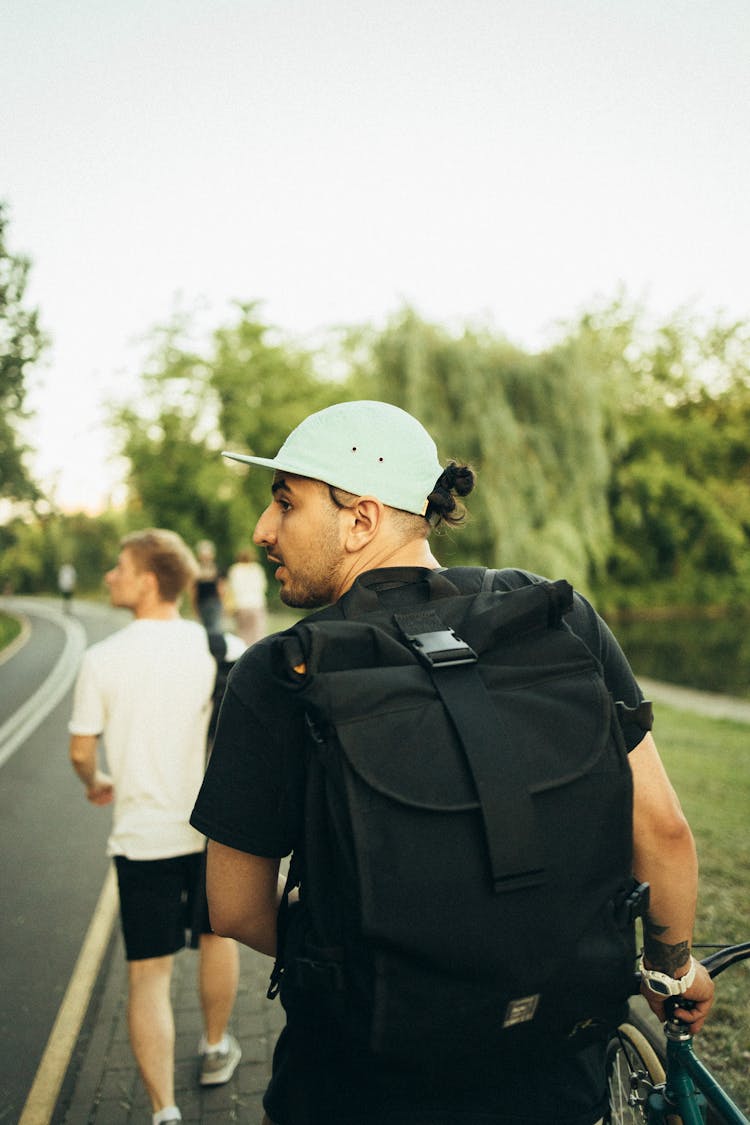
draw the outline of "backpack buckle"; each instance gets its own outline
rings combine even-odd
[[[394,620],[406,641],[413,650],[420,661],[430,669],[466,664],[476,663],[478,659],[476,652],[454,632],[452,628],[444,623],[434,611],[428,609],[415,612],[394,614]]]
[[[640,917],[645,917],[649,907],[650,893],[650,885],[646,883],[639,883],[634,878],[630,885],[617,896],[614,901],[614,909],[615,921],[619,928],[623,929],[634,924],[635,920]]]
[[[430,668],[453,666],[476,662],[478,658],[476,652],[456,635],[451,628],[406,635],[407,639],[421,661]]]

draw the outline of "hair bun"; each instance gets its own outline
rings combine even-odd
[[[457,504],[455,496],[465,497],[474,489],[475,475],[472,469],[467,466],[451,461],[446,466],[428,497],[427,519],[436,524],[442,519],[453,524],[461,523],[465,515],[463,508]]]

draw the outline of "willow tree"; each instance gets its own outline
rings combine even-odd
[[[605,558],[610,535],[607,494],[615,412],[606,375],[591,363],[589,351],[575,340],[538,355],[530,355],[488,331],[467,329],[458,334],[425,322],[407,308],[379,332],[360,330],[349,342],[354,367],[350,386],[357,394],[389,400],[417,415],[434,435],[442,456],[470,462],[478,472],[478,485],[468,504],[471,516],[466,528],[438,545],[438,554],[446,560],[528,568],[585,585]]]

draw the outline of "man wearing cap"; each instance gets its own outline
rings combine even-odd
[[[290,435],[274,459],[227,453],[228,457],[273,469],[271,502],[258,521],[253,538],[274,564],[284,603],[343,620],[355,585],[374,591],[381,606],[401,610],[415,606],[423,572],[440,568],[428,541],[436,524],[461,522],[460,500],[474,488],[473,471],[452,461],[443,469],[433,440],[417,420],[393,405],[367,401],[338,404],[308,417]],[[209,839],[208,890],[213,928],[271,956],[276,956],[279,865],[301,842],[304,811],[306,721],[299,699],[274,677],[270,661],[273,639],[267,637],[245,652],[230,678],[210,764],[191,821]],[[503,1067],[503,1059],[489,1045],[483,1077],[464,1084],[456,1073],[426,1088],[413,1075],[372,1055],[357,1054],[322,1021],[304,1028],[289,1014],[274,1055],[273,1075],[264,1100],[266,1122],[275,1125],[481,1125],[504,1122],[594,1124],[605,1111],[604,1050],[598,1043],[564,1059]],[[645,968],[666,974],[698,1006],[686,1016],[698,1031],[711,1005],[712,981],[689,955],[698,874],[692,837],[650,735],[639,733],[628,744],[635,791],[635,862],[638,878],[651,884],[652,904],[645,928]],[[588,603],[578,595],[570,624],[602,661],[607,684],[614,697],[634,706],[643,698],[619,646]],[[541,580],[521,570],[498,571],[494,589],[509,589]],[[647,991],[652,1006],[659,1012],[661,1000]]]

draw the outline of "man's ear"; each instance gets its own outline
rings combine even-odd
[[[158,580],[156,575],[153,571],[147,570],[143,570],[140,575],[144,589],[147,590],[150,596],[154,596],[158,599],[160,597],[159,592]]]
[[[384,505],[376,498],[369,496],[363,496],[358,498],[354,504],[346,509],[350,518],[347,528],[345,543],[346,549],[354,552],[361,550],[371,542],[382,526],[385,512]]]

